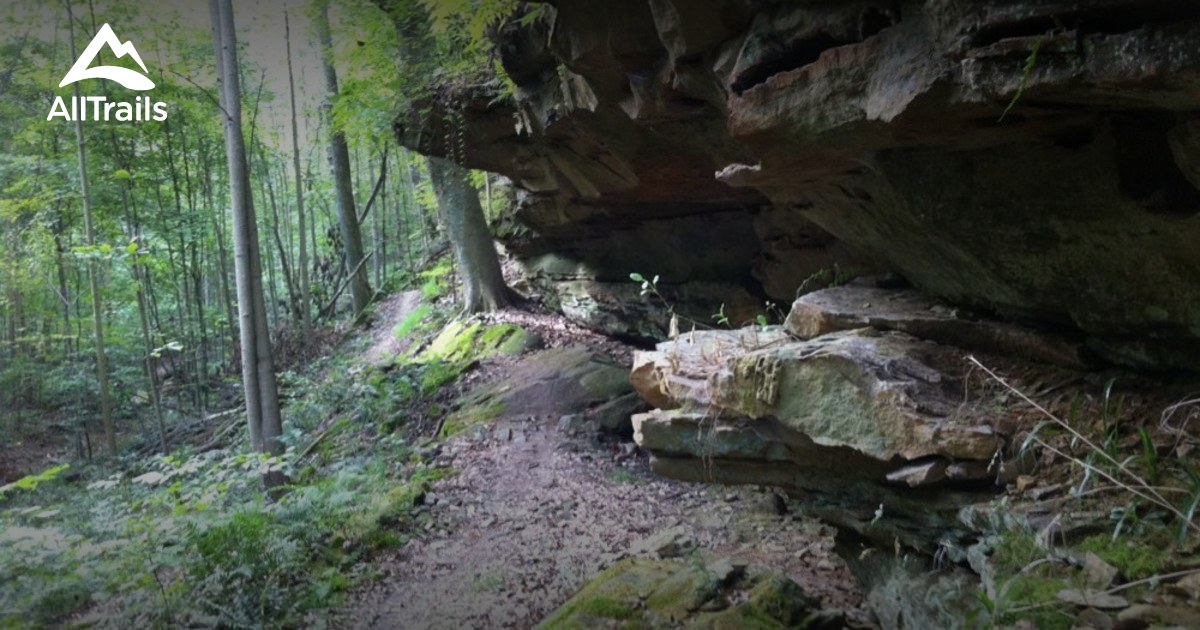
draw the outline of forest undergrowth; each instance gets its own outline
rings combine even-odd
[[[468,365],[401,356],[392,362],[367,366],[361,359],[365,338],[347,340],[335,353],[312,362],[303,372],[285,372],[280,378],[286,401],[285,454],[275,458],[252,452],[240,430],[226,444],[185,444],[166,455],[147,457],[131,452],[120,459],[59,465],[0,488],[0,627],[92,626],[99,627],[289,627],[301,625],[311,612],[337,606],[348,589],[372,577],[372,557],[406,542],[409,515],[429,484],[447,473],[428,466],[433,438],[421,437],[422,418],[439,414],[438,392]],[[430,273],[426,279],[426,302],[395,325],[393,333],[414,338],[418,347],[437,333],[447,318],[444,308],[433,304],[446,284]],[[274,499],[262,489],[261,476],[268,471],[284,471],[291,481]]]

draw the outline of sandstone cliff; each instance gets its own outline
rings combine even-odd
[[[650,336],[662,333],[628,281],[630,271],[661,275],[665,294],[705,320],[721,303],[742,318],[769,299],[788,304],[805,281],[865,270],[894,272],[931,295],[1009,318],[1033,321],[1081,336],[1091,353],[1136,368],[1200,367],[1200,94],[1200,5],[1190,0],[807,1],[721,0],[557,0],[532,26],[507,26],[497,35],[500,58],[517,91],[511,100],[478,94],[455,111],[400,130],[409,145],[509,176],[523,192],[502,239],[566,313],[605,331]],[[446,148],[447,125],[462,126],[463,147]]]

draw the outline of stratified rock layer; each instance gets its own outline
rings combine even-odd
[[[407,143],[425,152],[447,153],[439,138],[466,138],[455,154],[469,165],[506,174],[524,193],[502,236],[536,279],[574,317],[606,331],[654,337],[666,328],[662,312],[631,312],[621,298],[630,272],[662,275],[662,289],[683,313],[705,320],[724,302],[741,317],[766,296],[779,302],[854,269],[895,271],[931,295],[965,306],[1073,330],[1100,358],[1145,368],[1200,367],[1200,12],[1195,0],[863,0],[781,3],[752,0],[558,0],[532,26],[504,26],[498,36],[502,63],[517,86],[515,102],[502,103],[482,94],[458,114],[400,130]],[[466,120],[462,133],[441,133],[448,120]]]
[[[1006,442],[991,425],[985,400],[964,401],[963,375],[969,368],[962,351],[897,332],[883,332],[870,328],[833,332],[807,340],[795,340],[779,327],[687,333],[659,345],[655,351],[636,353],[631,383],[656,410],[633,416],[635,440],[653,454],[652,466],[663,475],[695,481],[776,485],[805,498],[806,509],[840,526],[887,543],[899,542],[932,553],[940,543],[955,545],[971,536],[955,515],[963,505],[990,498],[988,491],[1000,477]]]
[[[1076,368],[1087,367],[1090,362],[1082,345],[1060,336],[1013,324],[990,320],[947,305],[911,289],[882,288],[863,283],[850,286],[836,287],[807,294],[794,301],[785,323],[785,328],[800,339],[809,339],[831,332],[867,327],[904,332],[928,340],[955,345],[970,350],[1000,354],[1009,354],[1036,361]]]

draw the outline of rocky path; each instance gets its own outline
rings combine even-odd
[[[424,531],[383,566],[387,576],[362,595],[348,614],[333,625],[354,628],[531,628],[605,567],[628,554],[651,554],[667,540],[686,548],[694,545],[783,570],[830,607],[842,608],[856,621],[867,622],[869,615],[847,569],[833,553],[832,531],[812,521],[786,514],[784,501],[772,492],[677,483],[654,476],[629,445],[600,445],[589,438],[569,436],[550,419],[503,420],[447,443],[436,463],[461,472],[437,484],[416,517]]]
[[[336,628],[479,629],[533,627],[607,566],[628,555],[655,555],[665,544],[685,554],[695,547],[781,570],[822,600],[823,607],[845,609],[850,620],[869,626],[871,617],[848,569],[834,553],[833,530],[814,521],[789,513],[785,500],[770,490],[679,483],[656,475],[632,443],[600,442],[592,432],[579,433],[559,420],[565,415],[579,413],[580,400],[553,385],[530,388],[506,415],[451,438],[440,446],[434,464],[450,472],[413,511],[418,534],[393,556],[382,561],[383,578],[353,596],[349,605],[331,616],[326,624]],[[628,366],[632,356],[630,347],[573,326],[552,313],[510,312],[490,316],[485,320],[512,323],[536,332],[550,348],[587,347]],[[407,342],[396,339],[391,330],[420,304],[417,293],[403,293],[381,305],[374,338],[363,356],[364,362],[377,363],[403,350]],[[542,378],[511,360],[485,363],[465,376],[464,387],[474,388],[503,378],[511,382]]]

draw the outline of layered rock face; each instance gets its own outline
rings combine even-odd
[[[969,489],[994,487],[992,481],[1000,477],[1005,441],[990,424],[985,410],[962,401],[964,364],[953,350],[901,333],[867,329],[833,332],[808,340],[792,339],[784,329],[769,328],[689,333],[637,355],[631,381],[656,410],[634,416],[635,441],[653,454],[653,468],[664,475],[695,481],[776,485],[803,499],[807,510],[836,524],[885,543],[898,541],[933,554],[939,541],[955,544],[970,537],[956,522],[955,511],[972,500]]]
[[[784,325],[686,332],[635,355],[630,381],[654,410],[633,415],[635,441],[650,454],[652,468],[665,476],[705,483],[767,485],[783,489],[811,515],[837,526],[847,539],[842,551],[883,628],[963,627],[980,591],[999,592],[992,554],[1003,539],[1014,532],[1041,532],[1068,542],[1108,531],[1104,502],[1092,503],[1065,482],[1068,473],[1053,466],[1059,447],[1027,448],[1046,428],[1038,423],[1054,418],[1048,430],[1092,431],[1108,408],[1110,386],[1092,368],[1097,359],[1082,339],[980,316],[916,292],[861,281],[806,294],[794,302]],[[1162,402],[1141,400],[1122,422],[1137,422],[1148,409],[1158,416]],[[1103,399],[1087,402],[1089,391],[1106,389]],[[1161,401],[1176,398],[1173,386],[1165,386]],[[928,571],[927,558],[933,558],[940,571]],[[1154,441],[1143,427],[1136,439]],[[876,545],[865,552],[859,537]]]
[[[771,2],[764,0],[560,0],[544,6],[545,18],[529,27],[508,26],[498,35],[501,59],[516,88],[515,105],[481,99],[461,112],[404,134],[409,145],[507,175],[525,192],[503,239],[569,314],[607,331],[644,335],[661,332],[651,314],[629,305],[628,273],[661,274],[664,293],[704,319],[720,304],[742,317],[768,298],[785,302],[822,270],[892,270],[934,296],[1008,317],[1046,322],[1081,333],[1092,352],[1111,361],[1141,367],[1200,368],[1200,93],[1200,5],[1192,0],[936,0]],[[449,151],[437,126],[460,118],[465,146]]]
[[[998,381],[982,377],[984,366],[1026,364],[1029,358],[1042,361],[1030,383],[1045,378],[1068,382],[1085,360],[1082,344],[1050,333],[978,318],[913,292],[858,284],[815,292],[796,300],[785,325],[687,333],[636,354],[630,382],[656,410],[632,416],[637,443],[652,454],[652,467],[668,476],[696,481],[779,486],[803,501],[806,511],[884,545],[902,544],[934,555],[965,556],[965,549],[987,533],[963,507],[986,503],[1030,466],[1013,439],[1030,425],[1015,418]]]

